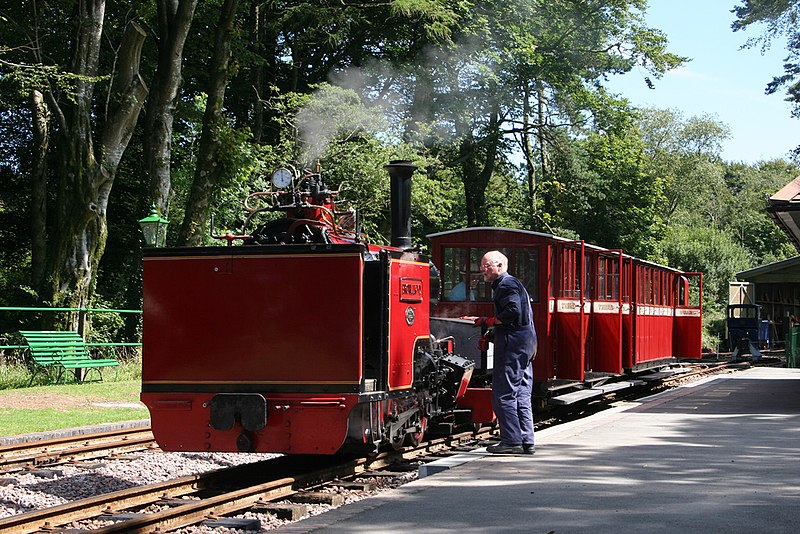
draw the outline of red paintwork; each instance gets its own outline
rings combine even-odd
[[[203,256],[147,257],[144,261],[143,387],[161,387],[165,393],[142,393],[142,400],[150,410],[154,434],[163,450],[199,450],[236,451],[237,426],[226,432],[210,428],[208,402],[216,391],[261,393],[268,402],[268,425],[255,434],[255,452],[334,453],[341,447],[347,427],[347,417],[358,396],[351,394],[321,394],[313,390],[333,384],[357,392],[362,376],[362,258],[359,253],[290,255],[242,254],[243,247],[219,249],[238,253]],[[283,395],[270,390],[280,386],[311,390],[308,394]]]
[[[594,282],[593,286],[594,298],[591,309],[589,329],[591,333],[589,354],[587,358],[587,369],[598,372],[619,374],[623,372],[622,362],[623,346],[623,315],[625,307],[623,303],[623,296],[619,274],[622,266],[622,252],[616,250],[614,254],[595,252],[594,257],[595,263],[593,271]]]
[[[389,306],[390,326],[389,338],[390,342],[388,362],[389,374],[389,390],[410,389],[413,382],[414,346],[419,338],[426,339],[430,333],[430,300],[428,276],[429,264],[410,260],[392,258],[390,266],[390,280],[391,293]],[[413,310],[413,321],[410,325],[407,317],[408,310]]]
[[[587,277],[585,270],[588,263],[584,242],[574,243],[560,243],[555,246],[557,270],[551,275],[555,281],[555,303],[554,316],[556,324],[555,330],[556,336],[555,343],[556,378],[581,381],[585,378],[588,337],[591,302],[585,284]]]
[[[267,426],[254,434],[254,452],[278,452],[296,454],[335,454],[344,440],[348,425],[347,418],[357,400],[357,395],[296,395],[263,393],[268,405]],[[237,452],[237,438],[241,430],[236,424],[231,430],[216,430],[209,425],[209,410],[206,406],[215,393],[143,393],[140,398],[150,409],[152,431],[161,449],[167,451],[204,451]]]
[[[362,259],[358,253],[297,256],[281,255],[234,255],[157,257],[144,259],[144,299],[143,344],[146,352],[143,364],[143,383],[223,384],[228,383],[268,384],[300,384],[347,383],[357,385],[361,379],[361,351]]]
[[[520,247],[532,247],[538,250],[538,299],[532,304],[539,346],[533,373],[538,383],[555,379],[584,380],[586,371],[617,373],[667,358],[700,357],[702,304],[678,306],[678,278],[686,273],[626,256],[620,250],[609,250],[536,232],[495,228],[469,228],[431,235],[432,258],[435,264],[444,270],[455,268],[445,264],[445,249],[471,248],[479,254],[496,248],[508,252],[510,273],[517,275],[514,253]],[[492,302],[452,302],[442,301],[434,312],[437,317],[455,317],[463,315],[487,316],[493,314]],[[606,260],[604,269],[619,281],[613,291],[609,291],[609,281],[601,277],[599,265]]]
[[[622,317],[622,307],[619,302],[607,301],[594,301],[591,316],[592,345],[592,357],[589,366],[591,370],[618,374],[623,372],[622,362],[623,338]]]
[[[673,345],[676,357],[683,358],[693,358],[698,359],[702,357],[702,307],[696,304],[692,306],[688,283],[690,279],[696,280],[697,286],[696,293],[702,295],[702,273],[685,273],[685,275],[679,278],[679,294],[682,294],[682,304],[676,305],[675,314]]]
[[[458,400],[458,407],[465,409],[470,409],[472,412],[472,421],[476,423],[491,424],[495,419],[495,415],[492,408],[492,392],[491,388],[467,388],[463,397]]]
[[[642,304],[636,306],[636,312],[634,317],[635,325],[635,341],[634,364],[638,364],[673,357],[672,342],[673,320],[673,308],[664,306],[651,306]]]

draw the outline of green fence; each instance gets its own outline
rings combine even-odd
[[[67,312],[79,314],[79,333],[81,337],[85,337],[85,326],[87,322],[88,315],[94,313],[110,313],[137,314],[141,315],[141,310],[110,309],[106,308],[59,308],[37,307],[0,307],[0,311],[44,312]],[[141,347],[141,343],[135,342],[87,342],[86,347]],[[0,345],[0,350],[6,350],[25,349],[28,345]]]

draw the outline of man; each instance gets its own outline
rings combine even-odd
[[[494,360],[492,384],[493,394],[493,405],[500,427],[500,443],[487,447],[488,452],[498,454],[534,454],[534,432],[531,399],[533,378],[532,361],[536,354],[537,342],[529,296],[522,283],[507,272],[508,259],[500,251],[490,251],[484,255],[480,264],[484,281],[491,284],[495,317],[482,317],[474,319],[476,326],[494,326]]]

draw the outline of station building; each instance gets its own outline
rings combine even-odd
[[[761,318],[770,322],[770,338],[779,342],[785,339],[792,317],[800,319],[800,255],[791,258],[737,273],[740,284],[731,284],[731,301],[737,303],[753,303],[761,306]],[[769,198],[768,212],[780,228],[784,230],[800,252],[800,177],[797,177]]]

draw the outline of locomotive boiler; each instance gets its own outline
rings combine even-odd
[[[372,453],[385,444],[397,447],[418,441],[430,425],[449,425],[459,414],[457,403],[467,390],[474,363],[453,353],[451,343],[431,338],[430,315],[439,293],[439,275],[429,258],[411,247],[410,200],[411,177],[416,167],[404,160],[387,164],[392,189],[392,237],[390,247],[369,243],[360,232],[357,212],[336,208],[337,195],[327,187],[320,172],[281,169],[272,176],[275,190],[252,194],[244,204],[249,213],[245,228],[262,216],[269,220],[243,235],[223,235],[219,246],[152,248],[144,251],[143,358],[141,401],[149,408],[153,433],[161,449],[169,451],[271,452],[297,454]]]

